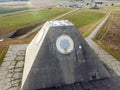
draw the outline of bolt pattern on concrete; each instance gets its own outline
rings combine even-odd
[[[4,59],[3,62],[0,67],[0,90],[19,90],[20,88],[22,76],[23,72],[24,62],[25,55],[27,44],[24,44],[20,45],[12,45],[10,46]]]

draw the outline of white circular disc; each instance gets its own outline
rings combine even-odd
[[[58,51],[63,54],[68,54],[72,52],[74,48],[74,43],[71,37],[67,35],[61,35],[61,36],[57,38],[56,45]]]

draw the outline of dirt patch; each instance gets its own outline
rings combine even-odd
[[[36,24],[28,26],[18,29],[10,38],[14,38],[25,34],[28,32],[29,32],[33,29],[39,25],[40,24]]]
[[[0,29],[0,38],[15,38],[23,35],[29,32],[35,28],[36,27],[42,24],[38,23],[36,24],[30,25],[23,27],[20,28],[16,30],[7,32],[7,33],[3,30],[5,29]]]
[[[93,23],[86,25],[80,28],[79,29],[80,33],[84,33],[87,29],[91,27]]]
[[[120,16],[114,15],[113,15],[111,20],[110,23],[111,21],[110,26],[108,32],[106,32],[106,33],[101,40],[102,43],[106,46],[108,47],[106,48],[110,48],[109,49],[120,57]]]

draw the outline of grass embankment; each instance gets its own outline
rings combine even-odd
[[[97,34],[95,38],[94,39],[100,46],[108,52],[119,60],[120,60],[120,13],[119,15],[117,14],[118,12],[117,13],[113,12],[113,13],[109,19],[106,23]]]
[[[48,9],[37,11],[26,13],[14,15],[2,18],[0,18],[0,30],[2,35],[11,31],[13,31],[19,28],[24,27],[28,25],[34,25],[32,24],[42,23],[55,17],[59,15],[67,12],[71,10],[72,9],[68,9],[62,8],[63,9],[56,8],[55,8],[48,10]],[[87,32],[88,35],[92,30],[94,26],[95,27],[97,25],[98,21],[99,20],[105,16],[105,13],[103,13],[100,11],[88,9],[85,9],[78,11],[68,15],[61,19],[67,19],[71,21],[73,23],[74,23],[77,28],[86,27],[79,32],[82,32],[82,35]],[[35,34],[33,34],[33,36],[28,37],[24,39],[19,40],[13,39],[8,39],[1,43],[0,45],[1,49],[0,47],[0,52],[4,50],[5,48],[5,46],[10,46],[8,45],[14,44],[27,43],[31,41]],[[3,56],[5,55],[3,52]]]
[[[20,11],[30,9],[26,7],[27,8],[10,8],[0,7],[0,14],[4,14],[9,13]]]
[[[0,36],[5,35],[5,34],[10,32],[13,31],[14,31],[20,28],[33,25],[38,24],[40,24],[57,16],[68,12],[74,9],[62,8],[54,8],[52,9],[48,9],[40,10],[29,12],[18,14],[10,16],[5,17],[1,17],[0,20]]]
[[[0,42],[0,66],[2,62],[4,57],[5,57],[6,54],[8,49],[9,45],[18,44],[23,44],[31,42],[32,38],[33,39],[37,32],[34,33],[30,36],[26,38],[22,39],[14,39],[8,38],[6,39],[2,42]]]
[[[77,28],[80,28],[80,31],[81,33],[84,37],[90,34],[93,29],[100,21],[99,20],[103,18],[105,15],[106,14],[102,12],[97,10],[87,9],[82,9],[84,10],[79,10],[79,11],[68,15],[62,18],[63,19],[67,19],[73,23]]]
[[[23,13],[10,16],[0,18],[0,36],[4,35],[5,34],[18,29],[22,27],[26,27],[26,26],[30,25],[30,26],[35,24],[42,23],[53,18],[57,16],[68,12],[74,9],[58,8],[52,8],[54,9],[50,9],[38,10],[36,11]],[[0,43],[0,65],[7,51],[8,46],[12,44],[18,44],[29,43],[33,38],[35,34],[36,36],[36,33],[34,33],[34,34],[24,39],[6,39],[5,41],[1,42]]]

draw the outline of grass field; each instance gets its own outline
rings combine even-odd
[[[54,8],[52,9],[38,10],[39,11],[29,12],[21,14],[14,15],[2,18],[0,18],[0,32],[1,30],[0,34],[2,35],[7,33],[18,29],[22,27],[26,27],[24,26],[40,23],[42,23],[46,21],[56,17],[57,16],[67,12],[73,9],[59,8]],[[67,19],[71,21],[77,28],[81,28],[85,27],[80,32],[82,32],[82,35],[85,31],[86,32],[89,34],[91,31],[99,22],[105,15],[106,14],[98,10],[86,9],[84,9],[79,11],[72,13],[74,14],[70,14],[60,19]],[[36,35],[36,33],[31,36],[23,39],[17,40],[19,39],[8,39],[1,43],[0,44],[0,52],[2,52],[0,56],[1,62],[3,58],[4,57],[6,52],[9,45],[13,44],[28,43],[33,39],[34,35]]]
[[[42,23],[46,21],[56,17],[60,15],[68,12],[74,9],[58,8],[52,8],[54,9],[49,9],[39,10],[31,12],[30,12],[19,14],[14,15],[0,18],[0,36],[1,36],[12,31],[19,29],[19,28],[35,24]],[[34,34],[26,38],[22,39],[6,39],[5,41],[1,42],[0,43],[0,65],[5,55],[9,45],[14,44],[18,44],[29,43],[33,38],[35,34],[36,36],[36,33],[34,33]]]
[[[4,14],[14,12],[25,10],[30,9],[28,8],[8,8],[0,7],[0,14]]]
[[[63,18],[63,19],[67,19],[74,23],[77,28],[84,26],[93,22],[97,21],[102,18],[105,14],[103,13],[97,12],[93,10],[80,10],[79,12],[73,13],[64,17]]]
[[[97,34],[95,38],[94,39],[97,43],[112,55],[118,59],[119,61],[120,59],[120,12],[114,9],[114,11],[112,8],[112,12],[113,12],[110,18],[106,23]]]
[[[63,19],[67,19],[73,23],[77,28],[81,28],[87,25],[92,24],[90,26],[95,24],[95,23],[99,21],[97,20],[99,20],[105,16],[105,13],[102,12],[97,10],[88,9],[85,9],[81,10],[77,11],[79,12],[73,13],[62,18]],[[85,30],[81,31],[82,34],[84,34],[86,31],[88,34],[86,35],[82,35],[84,36],[87,36],[89,34],[88,32],[90,32],[90,29],[89,31]],[[84,28],[87,29],[89,28]]]
[[[54,8],[52,9],[36,10],[37,11],[28,12],[14,15],[5,17],[1,17],[0,20],[0,36],[5,35],[5,34],[18,29],[22,27],[23,27],[35,24],[42,23],[46,21],[56,17],[57,16],[70,11],[74,9],[62,8]]]
[[[35,24],[42,23],[46,21],[56,17],[60,15],[68,12],[74,9],[58,8],[52,8],[54,9],[49,9],[39,10],[31,12],[28,12],[20,14],[12,15],[13,16],[1,17],[0,20],[0,36],[4,35],[5,34],[18,29],[22,27],[29,26],[30,24],[30,26]],[[0,43],[0,65],[7,51],[9,45],[13,44],[17,44],[28,43],[33,39],[34,35],[36,35],[36,33],[35,33],[29,37],[26,37],[28,38],[17,40],[19,39],[6,39],[5,41],[1,42]]]

